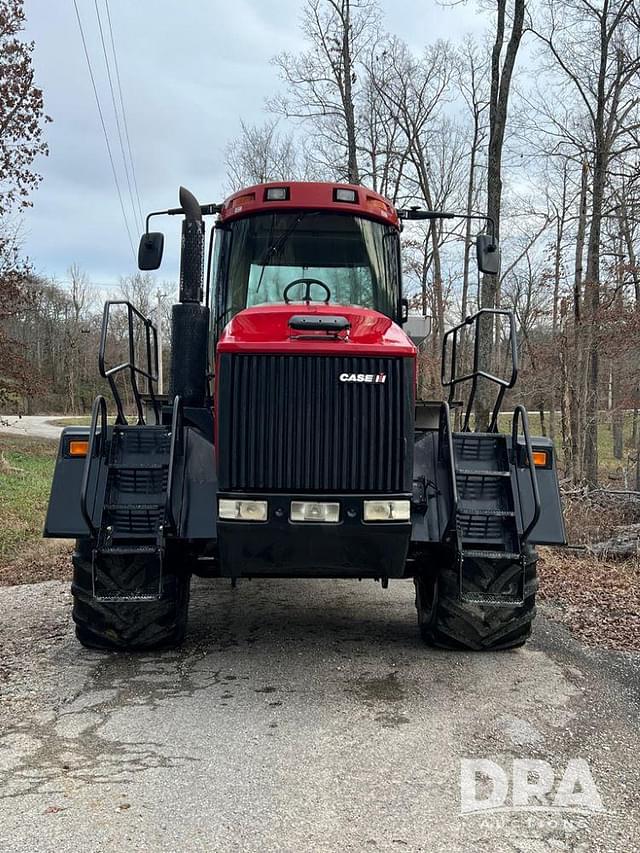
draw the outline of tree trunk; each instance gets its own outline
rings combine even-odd
[[[570,472],[574,482],[579,482],[583,475],[583,423],[582,414],[583,410],[582,399],[584,386],[583,379],[583,336],[582,293],[583,263],[587,213],[588,165],[585,160],[582,167],[581,189],[578,216],[573,289],[574,327],[572,379],[569,384],[570,446]]]
[[[352,87],[354,72],[351,54],[351,37],[352,39],[350,0],[344,0],[343,11],[342,59],[344,79],[344,106],[347,141],[347,158],[348,182],[354,184],[360,184],[360,179],[357,155],[357,140],[355,112]]]
[[[497,0],[497,15],[496,36],[492,50],[491,67],[491,82],[488,159],[487,164],[487,211],[494,224],[496,240],[499,240],[502,190],[502,156],[512,75],[523,31],[525,0],[514,0],[512,28],[504,60],[501,68],[501,57],[504,41],[507,0]],[[476,402],[476,427],[480,430],[485,429],[489,422],[492,397],[492,389],[487,382],[480,381],[478,388],[478,396]],[[479,336],[480,366],[488,367],[491,363],[494,329],[494,322],[480,323]],[[497,304],[498,276],[484,274],[482,279],[480,299],[483,308],[495,308]]]

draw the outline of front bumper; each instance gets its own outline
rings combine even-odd
[[[411,523],[394,521],[375,523],[363,521],[363,500],[380,499],[410,499],[408,494],[380,495],[361,495],[258,494],[221,493],[218,497],[239,500],[267,500],[268,516],[265,522],[226,521],[221,519],[217,521],[220,573],[227,577],[289,576],[294,577],[401,578],[405,575],[406,560],[411,534]],[[340,503],[340,521],[336,523],[290,521],[291,501],[336,502]]]

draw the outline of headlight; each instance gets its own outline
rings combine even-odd
[[[220,519],[231,520],[239,520],[257,522],[262,522],[267,521],[268,515],[268,506],[267,501],[235,500],[228,499],[219,499],[219,515]]]
[[[410,520],[410,501],[405,499],[400,500],[364,500],[364,522],[378,522],[397,521],[406,522]]]
[[[296,522],[315,522],[338,523],[340,516],[340,507],[339,503],[328,503],[292,501],[291,506],[290,520]]]

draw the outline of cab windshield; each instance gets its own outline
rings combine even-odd
[[[358,216],[309,211],[290,213],[259,214],[232,222],[221,231],[216,263],[216,314],[219,326],[224,325],[237,313],[246,307],[285,302],[285,289],[297,279],[315,279],[322,283],[309,285],[309,297],[313,303],[328,300],[328,304],[367,307],[396,318],[399,304],[399,234],[396,228]],[[295,302],[304,298],[307,285],[300,283],[288,289],[286,299]]]

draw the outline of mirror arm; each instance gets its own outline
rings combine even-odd
[[[147,234],[149,231],[149,223],[151,218],[155,216],[166,215],[172,216],[177,215],[181,215],[185,213],[185,210],[181,207],[152,212],[148,214],[146,218],[145,231]],[[200,209],[202,216],[215,215],[221,212],[223,208],[223,204],[212,204],[200,205]]]
[[[472,221],[476,220],[485,222],[488,224],[493,243],[495,244],[496,235],[495,220],[490,216],[482,214],[468,214],[438,211],[430,211],[421,209],[417,207],[413,207],[408,209],[399,209],[397,212],[399,218],[405,220],[425,220],[448,219],[463,219]]]

